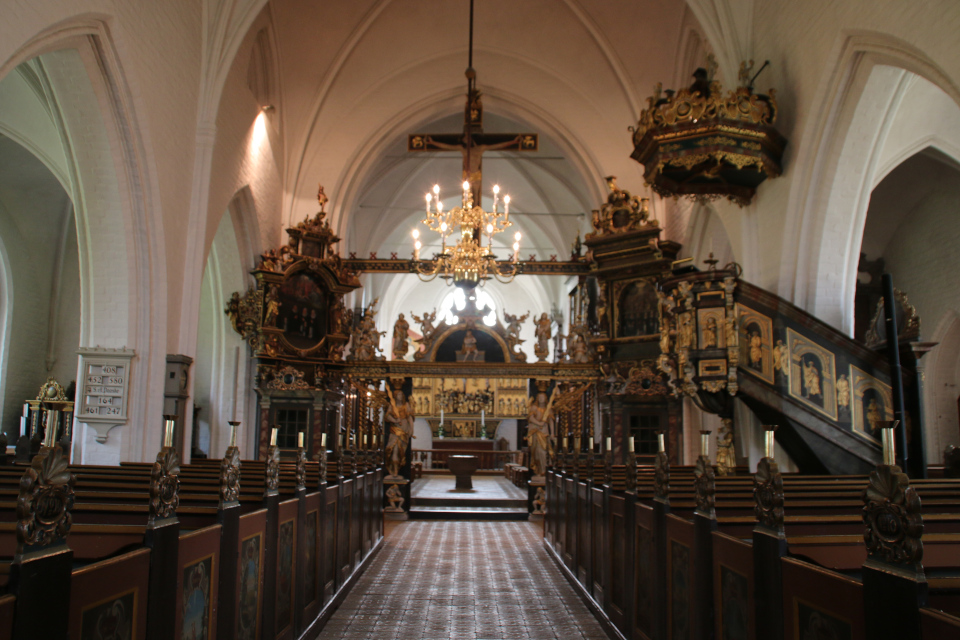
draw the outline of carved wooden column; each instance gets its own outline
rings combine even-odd
[[[179,484],[180,462],[175,446],[176,441],[174,435],[177,415],[165,415],[165,425],[164,445],[158,454],[151,471],[149,513],[144,545],[152,549],[150,557],[149,588],[150,597],[147,601],[147,640],[160,640],[174,636],[177,605],[177,588],[180,526],[176,513],[179,502]]]
[[[239,450],[236,446],[236,433],[240,422],[231,422],[231,442],[220,465],[219,489],[218,522],[221,526],[219,583],[218,594],[225,594],[219,601],[217,612],[217,629],[219,637],[230,638],[236,637],[236,598],[225,595],[238,593],[239,533],[240,501],[240,457]]]

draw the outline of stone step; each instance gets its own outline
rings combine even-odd
[[[525,509],[527,505],[526,500],[519,499],[458,497],[454,494],[449,496],[413,497],[411,501],[411,507],[421,506],[466,507],[496,507],[519,508]]]
[[[484,520],[507,521],[524,521],[528,519],[528,513],[526,508],[507,507],[487,507],[471,506],[467,507],[419,506],[411,506],[409,516],[410,520]]]

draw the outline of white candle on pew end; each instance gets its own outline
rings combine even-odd
[[[595,437],[591,436],[589,438],[589,447],[590,451],[593,451],[594,447],[594,438]]]
[[[321,438],[321,448],[325,450],[326,448],[327,435],[326,433],[322,433]]]
[[[298,436],[298,446],[301,450],[304,446],[304,433],[299,431]]]
[[[23,406],[23,417],[29,418],[30,407],[28,402],[25,402]]]
[[[634,451],[634,438],[635,437],[632,436],[628,437],[628,452],[633,453]]]
[[[612,437],[608,436],[606,439],[606,451],[608,452],[612,451]]]
[[[276,446],[277,440],[278,429],[276,428],[271,429],[270,446]]]
[[[238,391],[239,372],[240,364],[240,348],[238,345],[235,349],[235,362],[232,393],[233,397],[231,419],[236,422],[237,416],[237,408],[239,392]]]

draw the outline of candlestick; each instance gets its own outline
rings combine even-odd
[[[276,446],[277,441],[278,429],[276,428],[271,428],[270,446]]]
[[[775,437],[774,435],[778,425],[762,425],[766,432],[765,435],[765,457],[772,459],[775,457]]]
[[[302,432],[298,432],[298,448],[302,449],[304,446],[304,433]]]
[[[231,428],[230,442],[229,445],[231,447],[236,447],[238,425],[241,424],[237,421],[233,420],[228,422]]]
[[[237,416],[238,390],[239,373],[240,363],[240,348],[238,345],[235,349],[235,363],[233,383],[232,393],[233,397],[231,418],[235,421]]]
[[[56,444],[56,434],[59,424],[60,410],[48,409],[46,413],[47,415],[47,421],[44,446],[51,448]]]
[[[705,457],[709,457],[709,437],[711,432],[708,430],[700,430],[701,438],[701,456]]]
[[[896,451],[894,435],[894,430],[899,423],[898,419],[893,421],[881,421],[881,430],[883,454],[883,462],[885,465],[892,466],[896,464]]]
[[[177,416],[173,415],[164,415],[165,423],[165,427],[163,443],[164,447],[172,447],[174,438],[176,421]]]

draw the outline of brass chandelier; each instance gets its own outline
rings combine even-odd
[[[501,201],[499,185],[493,186],[493,207],[491,212],[487,212],[473,202],[471,184],[464,180],[461,205],[447,211],[443,210],[439,185],[434,185],[432,193],[426,193],[426,216],[421,222],[441,236],[442,250],[431,259],[424,260],[419,256],[422,245],[418,228],[412,232],[414,243],[414,269],[422,281],[430,281],[439,276],[458,287],[470,289],[493,277],[503,283],[510,283],[518,272],[518,261],[521,233],[517,232],[514,237],[513,254],[509,261],[498,262],[492,250],[493,236],[503,232],[512,225],[509,216],[510,195],[504,195]],[[457,229],[460,233],[455,245],[449,246],[446,240]],[[487,245],[483,246],[483,234],[487,235]],[[498,209],[502,201],[503,212]]]

